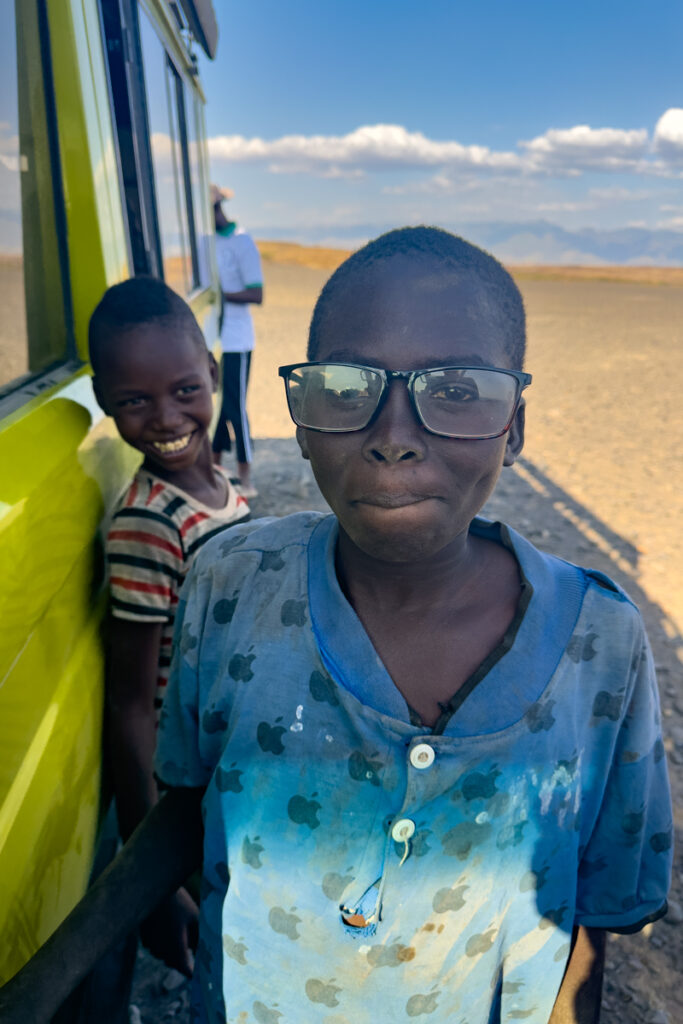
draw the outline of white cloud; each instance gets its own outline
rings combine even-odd
[[[638,174],[655,178],[680,176],[683,159],[683,109],[670,108],[660,118],[651,137],[646,128],[626,129],[611,127],[594,128],[586,124],[565,128],[552,128],[529,140],[520,140],[514,150],[496,150],[484,145],[465,145],[456,140],[436,140],[400,125],[383,124],[363,125],[344,135],[286,135],[270,140],[239,135],[220,135],[208,140],[212,161],[234,164],[262,164],[272,174],[306,174],[324,178],[355,180],[380,171],[432,169],[434,175],[423,183],[403,182],[383,188],[385,194],[401,195],[416,192],[447,194],[457,191],[468,178],[499,178],[578,177],[586,173]],[[612,195],[594,193],[596,200],[625,200],[637,197],[615,189]],[[163,137],[153,137],[154,155],[168,156]]]
[[[151,146],[154,160],[159,162],[170,161],[172,154],[172,142],[169,135],[161,132],[156,132],[151,135]]]
[[[419,181],[414,181],[399,185],[390,185],[382,187],[382,194],[387,195],[397,196],[412,195],[457,195],[478,190],[496,183],[497,177],[492,175],[482,179],[474,177],[462,177],[454,178],[444,173],[438,173],[426,179]]]
[[[379,124],[362,126],[344,135],[286,135],[272,140],[238,135],[223,135],[209,139],[209,152],[214,161],[264,164],[272,174],[309,174],[331,178],[360,178],[372,172],[432,168],[437,172],[425,185],[425,191],[445,193],[454,190],[463,175],[546,176],[576,177],[586,172],[633,173],[666,176],[676,172],[669,161],[683,159],[683,110],[671,109],[659,119],[652,142],[646,129],[594,128],[587,125],[551,129],[532,139],[519,141],[516,151],[496,150],[480,145],[465,145],[456,140],[435,140],[399,125]],[[414,190],[414,186],[389,186],[387,191],[401,194],[400,189]]]
[[[578,224],[622,227],[627,210],[638,215],[648,212],[635,203],[659,199],[661,225],[679,230],[681,210],[661,207],[665,195],[671,204],[677,201],[677,178],[683,177],[683,110],[671,107],[651,130],[577,125],[566,128],[552,128],[507,150],[464,144],[455,139],[436,140],[400,125],[379,124],[362,126],[344,135],[284,135],[274,139],[236,135],[221,135],[208,140],[215,180],[240,180],[240,213],[253,230],[265,231],[290,225],[292,206],[296,207],[298,228],[319,238],[324,231],[333,237],[371,221],[378,224],[438,222],[449,216],[454,224],[470,222],[551,220],[571,231]],[[171,171],[171,142],[165,134],[155,134],[152,143],[156,167],[162,182],[162,204],[168,189],[164,179]],[[280,214],[263,206],[263,172],[291,177],[278,183],[278,196],[286,195]],[[353,188],[338,188],[336,196],[354,204],[343,208],[334,202],[334,179],[353,182]],[[260,198],[250,197],[251,177],[259,179]],[[310,176],[330,180],[329,186],[311,187]],[[619,174],[618,183],[610,181],[610,174]]]
[[[657,223],[656,227],[659,229],[668,230],[683,231],[683,216],[675,216],[670,218],[661,220]]]
[[[641,201],[649,199],[653,197],[653,193],[649,190],[642,189],[638,190],[632,190],[618,186],[611,186],[613,187],[599,188],[595,187],[588,190],[588,195],[592,198],[604,202]]]
[[[449,168],[487,170],[518,170],[522,168],[522,160],[518,154],[503,151],[495,152],[484,146],[465,146],[456,141],[438,141],[430,139],[420,132],[411,132],[401,125],[378,124],[362,126],[343,136],[321,135],[288,135],[271,141],[241,136],[219,136],[208,140],[211,159],[235,162],[266,162],[273,173],[305,171],[316,174],[340,176],[348,169],[367,171],[392,168],[445,167]]]
[[[532,166],[537,171],[551,171],[567,174],[590,170],[617,172],[636,170],[647,150],[648,134],[645,129],[626,130],[611,128],[594,129],[587,125],[578,125],[568,129],[549,129],[546,133],[531,140],[520,142]]]
[[[597,204],[593,201],[587,200],[582,200],[578,201],[557,201],[541,202],[536,205],[537,212],[542,213],[573,213],[586,211],[595,209]]]
[[[683,108],[669,108],[660,118],[655,127],[653,143],[654,150],[666,161],[677,163],[683,162]]]
[[[431,191],[446,191],[452,187],[454,174],[473,173],[579,175],[588,171],[618,173],[633,172],[658,175],[670,173],[667,163],[672,156],[683,157],[683,111],[670,110],[658,121],[654,139],[654,149],[659,159],[649,156],[650,140],[646,129],[592,128],[588,125],[575,125],[570,128],[551,128],[542,135],[518,142],[518,152],[496,151],[484,145],[465,145],[455,139],[437,140],[399,125],[364,125],[344,135],[285,135],[271,140],[241,135],[219,135],[209,139],[209,150],[213,160],[234,163],[263,163],[273,174],[306,173],[326,177],[360,177],[368,173],[393,169],[435,168],[441,171],[431,180]]]

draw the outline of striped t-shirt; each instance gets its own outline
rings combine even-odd
[[[180,587],[198,551],[207,540],[230,525],[249,517],[249,508],[245,498],[238,494],[218,465],[215,470],[225,476],[227,487],[227,502],[222,509],[212,509],[144,468],[138,472],[113,515],[106,541],[106,553],[109,571],[110,609],[114,617],[146,623],[163,623],[160,649],[155,706],[158,712],[163,701],[171,657],[173,626]]]

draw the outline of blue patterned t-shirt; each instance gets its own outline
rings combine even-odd
[[[206,786],[203,885],[193,1013],[201,1024],[366,1024],[422,1020],[427,1024],[491,1024],[516,1020],[547,1024],[564,973],[573,924],[629,930],[662,912],[671,866],[672,818],[653,665],[639,613],[622,591],[600,574],[587,572],[542,553],[508,528],[475,519],[472,531],[509,545],[518,562],[525,587],[514,629],[459,695],[435,732],[417,723],[340,588],[333,567],[338,524],[332,515],[305,513],[235,527],[202,550],[184,590],[177,618],[177,649],[162,717],[157,754],[157,774],[170,786]]]

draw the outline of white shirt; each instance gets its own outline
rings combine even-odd
[[[233,230],[228,233],[228,229],[216,233],[216,258],[221,288],[224,293],[238,292],[250,287],[262,287],[262,273],[260,257],[256,246],[250,235],[241,228],[232,225]],[[240,352],[251,351],[254,346],[254,334],[252,318],[248,303],[233,303],[225,301],[224,308],[221,342],[223,352]]]

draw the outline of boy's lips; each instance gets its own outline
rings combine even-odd
[[[354,500],[353,504],[361,504],[390,509],[400,508],[420,503],[431,499],[435,496],[426,494],[417,494],[410,492],[379,492],[364,495]]]
[[[177,454],[183,451],[188,447],[194,432],[189,433],[167,441],[150,441],[149,444],[154,450],[160,454]]]

